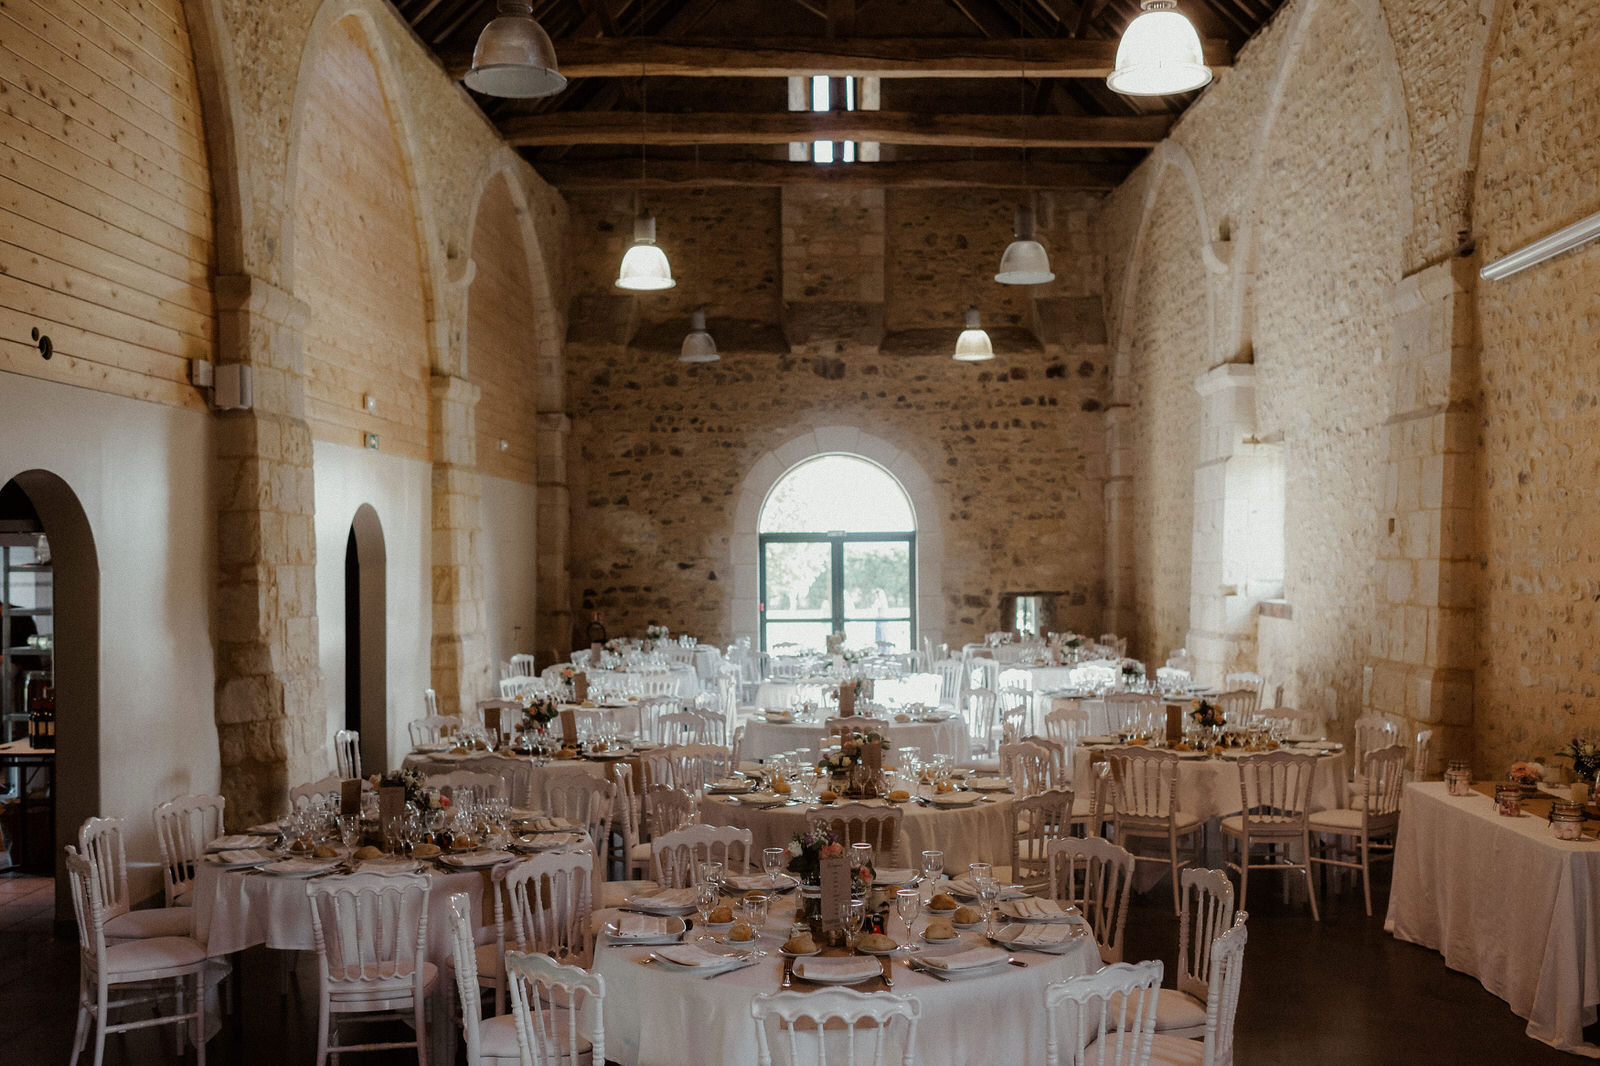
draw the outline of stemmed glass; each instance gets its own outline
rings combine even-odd
[[[995,905],[1000,892],[1000,885],[999,880],[991,875],[985,875],[980,877],[975,877],[975,886],[979,900],[983,905],[986,935],[992,934],[993,930]]]
[[[787,849],[780,847],[763,848],[762,857],[763,871],[769,876],[773,893],[777,891],[778,876],[787,853]]]
[[[902,888],[897,890],[895,899],[897,912],[905,926],[907,942],[910,943],[912,939],[912,922],[920,910],[920,891],[915,888]]]
[[[703,881],[697,886],[695,900],[697,909],[703,929],[709,929],[711,913],[716,910],[719,902],[720,892],[715,882],[709,881]],[[706,940],[711,938],[711,933],[703,932],[698,936],[698,940]]]
[[[767,920],[771,896],[763,893],[751,892],[744,895],[741,899],[740,905],[741,915],[745,922],[759,935]]]
[[[850,863],[852,868],[858,870],[872,867],[874,859],[873,846],[866,842],[857,842],[850,845]]]
[[[361,828],[361,821],[359,815],[342,815],[339,819],[340,838],[345,847],[353,849],[360,836]]]
[[[942,850],[923,850],[922,855],[922,871],[919,880],[919,886],[924,883],[931,884],[943,868],[944,857]]]
[[[851,899],[840,903],[840,917],[844,930],[845,942],[852,955],[856,954],[856,947],[864,924],[866,907],[864,900]]]

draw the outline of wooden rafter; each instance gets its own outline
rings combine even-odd
[[[860,187],[935,188],[982,187],[1014,189],[1054,188],[1104,190],[1114,188],[1125,178],[1130,169],[1121,165],[1034,162],[1025,167],[1015,163],[966,160],[819,165],[811,163],[763,160],[722,161],[704,166],[682,161],[652,161],[643,177],[636,159],[597,162],[534,164],[547,181],[558,187],[657,188],[812,185]]]
[[[815,140],[848,140],[907,145],[1021,148],[1151,148],[1166,135],[1172,119],[1163,115],[1133,117],[982,115],[949,115],[875,111],[850,112],[706,113],[651,115],[645,123],[638,114],[626,112],[570,112],[510,118],[501,125],[507,142],[518,147],[589,144],[674,146],[788,143]]]

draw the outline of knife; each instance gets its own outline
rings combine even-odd
[[[890,957],[884,956],[880,960],[886,989],[892,991],[894,986],[894,982],[892,974],[892,963]]]

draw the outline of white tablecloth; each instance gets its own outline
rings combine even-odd
[[[1582,1029],[1596,1020],[1600,996],[1600,842],[1558,842],[1545,820],[1526,815],[1515,819],[1499,817],[1489,796],[1449,797],[1444,783],[1424,782],[1407,785],[1399,831],[1386,929],[1397,937],[1441,952],[1448,967],[1473,975],[1528,1022],[1526,1035],[1573,1054],[1600,1059],[1600,1046],[1583,1042]]]
[[[886,759],[891,765],[895,762],[894,752],[908,746],[916,746],[924,759],[933,754],[949,754],[959,763],[970,759],[970,739],[963,719],[953,718],[940,722],[889,723],[887,733],[892,747]],[[764,760],[784,751],[808,749],[815,755],[826,733],[823,723],[772,724],[758,715],[745,721],[746,732],[742,754],[743,759],[751,761]]]
[[[612,762],[581,759],[573,760],[552,760],[543,766],[535,765],[531,757],[484,754],[465,756],[414,753],[403,760],[403,767],[418,769],[428,776],[460,770],[494,773],[510,782],[509,799],[514,806],[535,807],[542,790],[541,781],[552,771],[585,773],[601,779],[609,779]]]
[[[970,862],[983,861],[1008,865],[1010,861],[1010,835],[1013,831],[1012,800],[1005,796],[963,808],[925,807],[915,803],[903,804],[898,845],[899,855],[891,865],[920,866],[920,852],[930,848],[944,851],[946,870],[963,871]],[[787,846],[793,837],[813,821],[829,818],[829,807],[814,808],[800,803],[760,810],[720,796],[706,796],[701,803],[701,822],[712,825],[729,825],[752,829],[754,856],[766,847]]]
[[[1236,760],[1230,758],[1180,759],[1176,799],[1178,808],[1203,820],[1207,820],[1238,812],[1241,807],[1240,779]],[[1346,752],[1318,758],[1310,799],[1310,809],[1314,811],[1344,807],[1348,764]],[[1075,754],[1073,782],[1077,788],[1092,780],[1089,770],[1090,751],[1080,745]]]
[[[782,959],[775,953],[746,968],[708,979],[639,962],[651,948],[599,945],[594,968],[606,980],[606,1058],[632,1066],[681,1066],[685,1063],[740,1064],[756,1062],[756,1039],[750,1004],[755,994],[777,992],[782,976]],[[1037,1064],[1046,1061],[1045,986],[1100,967],[1093,939],[1084,937],[1063,955],[1016,952],[1027,968],[1005,966],[992,975],[945,983],[893,962],[894,992],[920,1003],[916,1060],[920,1066],[966,1066],[973,1063]],[[794,914],[786,896],[768,923],[765,947],[781,943],[780,929]],[[962,946],[978,946],[981,933],[962,933]],[[904,934],[897,917],[890,917],[891,932],[898,940]],[[816,987],[796,981],[796,988]]]

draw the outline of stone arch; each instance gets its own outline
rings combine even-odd
[[[726,597],[725,613],[734,639],[746,636],[756,643],[759,619],[758,523],[761,509],[772,489],[789,470],[805,460],[828,454],[845,454],[867,459],[895,476],[911,502],[917,522],[917,632],[937,645],[944,640],[943,543],[940,507],[933,482],[914,457],[890,442],[851,426],[832,425],[805,430],[758,457],[738,489],[733,534],[729,542],[730,555],[724,562],[724,572],[733,574],[731,590]]]
[[[239,104],[239,66],[218,0],[196,0],[184,4],[202,108],[203,131],[214,201],[214,235],[217,275],[224,276],[248,273],[245,235],[254,221],[252,192],[248,177],[254,168],[246,164],[238,149],[237,131],[243,127]]]
[[[87,818],[101,814],[100,603],[100,570],[93,531],[78,496],[62,478],[46,469],[29,469],[11,478],[29,499],[51,546],[56,644],[53,660],[56,690],[57,726],[55,846],[56,914],[70,920],[72,904],[64,862],[64,846],[76,842],[76,830]]]

